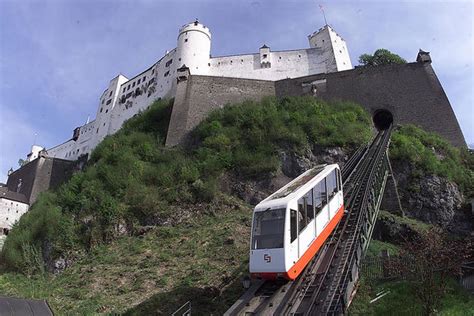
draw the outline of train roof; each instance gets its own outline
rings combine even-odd
[[[339,168],[338,164],[331,164],[329,165],[326,164],[322,165],[318,165],[313,168],[308,170],[262,201],[255,208],[270,207],[285,204],[296,197],[305,194],[314,184],[318,182],[323,178],[327,176],[334,168]]]

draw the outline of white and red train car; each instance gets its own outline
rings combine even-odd
[[[254,209],[252,226],[249,269],[252,278],[275,279],[280,278],[294,280],[303,270],[319,250],[341,219],[344,213],[344,209],[341,174],[338,164],[318,166],[307,171],[261,202]]]

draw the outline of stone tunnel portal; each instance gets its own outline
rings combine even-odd
[[[374,112],[373,118],[373,122],[375,127],[379,130],[384,130],[390,127],[390,126],[393,122],[393,116],[391,112],[387,110],[383,109],[382,110],[378,110]]]

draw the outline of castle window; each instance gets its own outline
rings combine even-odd
[[[181,61],[181,58],[179,58],[178,61]]]
[[[112,96],[113,91],[111,91],[109,95],[109,97]]]
[[[109,105],[110,104],[112,100],[110,98],[106,103],[106,105]]]
[[[169,71],[166,71],[164,75],[164,77],[167,77],[169,75]]]
[[[130,88],[130,85],[128,85],[127,90],[131,89]]]
[[[100,111],[101,114],[103,112],[103,108],[101,108]]]
[[[342,53],[342,50],[339,50],[340,53]]]
[[[299,58],[301,58],[301,55],[298,55]]]
[[[132,88],[136,86],[134,85],[137,83],[133,82],[132,87]]]
[[[143,77],[143,83],[146,79],[146,76]]]
[[[156,73],[155,72],[155,69],[152,69],[152,74]]]
[[[105,126],[105,123],[103,123],[103,126]]]
[[[281,56],[279,56],[280,61],[281,60]]]
[[[166,62],[165,67],[169,67],[172,63],[173,61],[171,58],[170,60]]]
[[[241,63],[243,63],[243,61],[245,60],[241,59]]]
[[[208,64],[209,68],[211,65],[209,62]]]
[[[267,54],[263,54],[263,59],[266,59],[267,58]]]
[[[126,91],[126,87],[124,87],[123,90],[124,93]]]
[[[96,133],[100,132],[99,131],[99,128],[97,128]]]
[[[107,109],[105,113],[108,113],[108,109]]]
[[[104,104],[104,98],[101,102],[101,104]]]
[[[141,79],[138,79],[137,85],[138,84],[140,84],[141,83]]]
[[[185,39],[184,42],[188,42],[188,39]]]

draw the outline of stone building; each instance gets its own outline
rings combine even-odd
[[[59,145],[46,149],[49,157],[71,160],[75,160],[82,155],[89,154],[106,136],[116,133],[125,121],[146,108],[155,100],[159,98],[170,98],[176,96],[176,86],[179,68],[186,67],[191,75],[209,76],[217,79],[225,77],[230,78],[263,80],[272,81],[351,69],[352,65],[346,43],[328,24],[324,27],[308,36],[309,48],[280,51],[273,51],[266,44],[259,48],[258,52],[247,54],[217,57],[211,55],[211,32],[207,27],[197,21],[183,25],[178,32],[177,47],[169,51],[157,62],[132,78],[128,78],[121,74],[111,80],[108,86],[100,97],[95,120],[74,129],[72,138]]]
[[[0,236],[7,235],[13,224],[17,222],[22,215],[28,211],[29,207],[28,200],[25,195],[14,191],[9,191],[7,187],[0,187]]]

